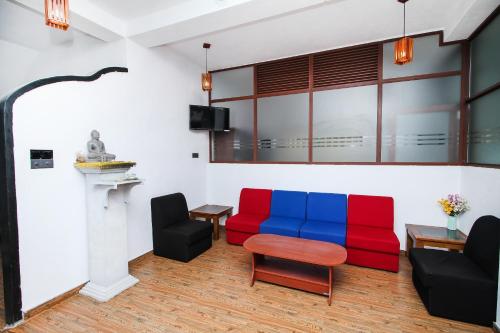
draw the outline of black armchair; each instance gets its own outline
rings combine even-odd
[[[156,255],[180,261],[187,262],[204,252],[212,246],[212,226],[210,222],[190,220],[186,199],[182,193],[176,193],[151,199],[152,222],[153,236],[153,253]]]
[[[500,219],[493,216],[483,216],[475,222],[467,239],[463,253],[450,252],[438,250],[415,248],[410,250],[409,258],[413,267],[413,280],[415,287],[427,309],[431,315],[487,326],[492,326],[496,316],[499,260],[500,230]]]

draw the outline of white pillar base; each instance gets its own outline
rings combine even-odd
[[[92,282],[89,282],[78,292],[83,295],[88,296],[100,302],[105,302],[109,300],[123,291],[135,285],[139,280],[131,275],[129,275],[124,278],[109,286],[108,287],[100,286]]]

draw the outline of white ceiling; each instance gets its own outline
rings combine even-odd
[[[89,0],[94,4],[100,7],[105,11],[114,16],[120,19],[128,20],[143,16],[149,15],[157,11],[164,10],[178,5],[189,0]]]
[[[72,27],[102,40],[111,41],[128,38],[146,47],[168,47],[200,65],[204,65],[203,42],[209,42],[213,45],[209,55],[209,69],[217,69],[241,65],[392,38],[401,36],[403,20],[402,4],[395,0],[141,0],[70,0],[70,23]],[[407,4],[407,33],[412,34],[443,30],[445,42],[467,38],[488,15],[500,4],[500,0],[409,0]],[[8,0],[38,11],[43,13],[43,0]]]

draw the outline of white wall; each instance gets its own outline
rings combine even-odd
[[[89,75],[102,68],[113,66],[126,66],[126,44],[124,40],[108,43],[71,28],[67,32],[45,26],[43,15],[5,0],[0,0],[0,98],[19,87],[35,80],[58,75]]]
[[[151,222],[149,201],[151,197],[181,191],[186,195],[190,208],[205,203],[206,166],[208,159],[208,137],[206,133],[197,133],[188,131],[188,105],[203,102],[199,81],[200,68],[186,61],[166,48],[148,50],[128,41],[127,50],[129,73],[108,74],[91,83],[73,82],[59,83],[39,88],[20,97],[14,105],[14,130],[22,299],[24,312],[88,281],[84,177],[73,166],[76,151],[84,151],[91,129],[99,129],[108,151],[116,154],[120,160],[135,160],[138,165],[131,171],[146,179],[145,184],[132,190],[129,208],[129,233],[128,256],[132,259],[152,249]],[[54,169],[30,170],[29,149],[54,149]],[[191,152],[200,152],[200,159],[191,159]]]
[[[237,211],[239,192],[242,187],[268,188],[275,189],[341,193],[352,194],[382,195],[395,197],[395,231],[401,243],[401,249],[405,249],[406,240],[405,231],[405,223],[445,226],[447,219],[437,203],[438,199],[450,193],[459,193],[460,179],[460,167],[446,166],[365,166],[343,165],[279,165],[265,164],[259,165],[237,164],[209,164],[207,168],[207,198],[209,203],[226,204],[234,206]]]
[[[480,217],[484,215],[493,215],[500,218],[500,169],[472,167],[461,167],[461,193],[469,202],[471,209],[459,218],[459,228],[468,234],[474,222]]]

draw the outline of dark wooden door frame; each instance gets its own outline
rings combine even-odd
[[[79,81],[88,82],[97,80],[104,74],[115,72],[128,72],[128,68],[120,67],[109,67],[100,70],[91,76],[58,76],[37,80],[22,87],[0,100],[0,240],[0,248],[2,259],[4,290],[5,320],[8,325],[12,325],[23,318],[21,309],[22,305],[20,280],[19,249],[15,171],[13,127],[13,106],[17,98],[30,91],[42,86],[65,81]]]

